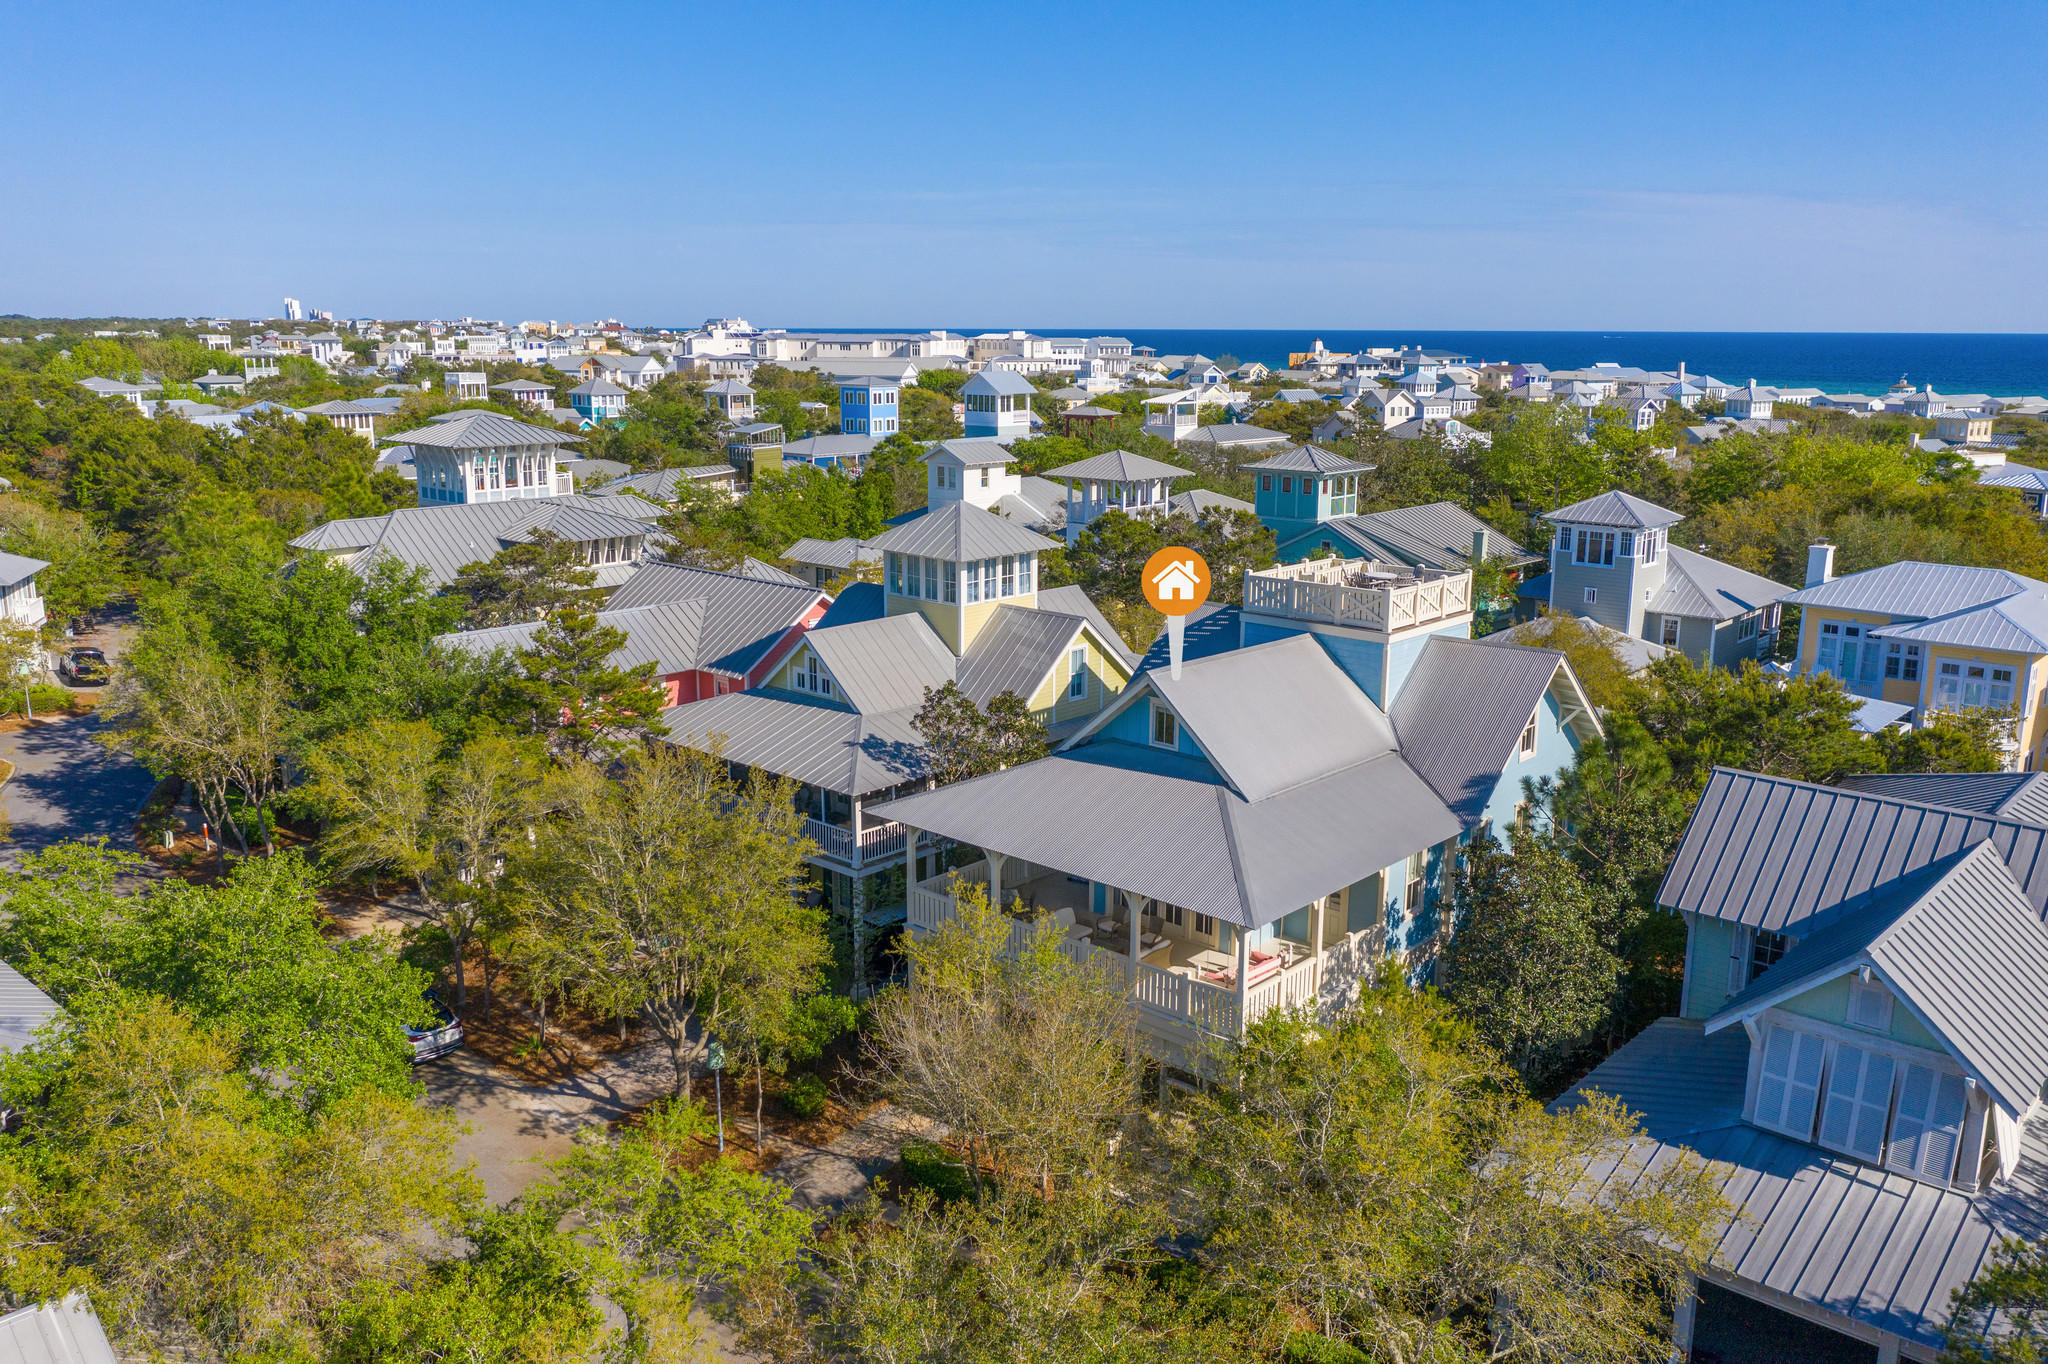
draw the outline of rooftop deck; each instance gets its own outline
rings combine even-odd
[[[1279,565],[1247,574],[1243,611],[1354,627],[1390,633],[1468,614],[1472,611],[1472,578],[1469,570],[1442,571],[1371,561],[1324,559]]]

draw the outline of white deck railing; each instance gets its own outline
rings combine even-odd
[[[1186,1032],[1189,1043],[1202,1035],[1237,1038],[1250,1023],[1275,1010],[1341,1002],[1371,977],[1376,936],[1368,930],[1331,940],[1321,955],[1311,954],[1248,987],[1241,1020],[1236,990],[1141,962],[1081,939],[1063,938],[1059,950],[1070,960],[1122,977],[1142,1015]],[[911,886],[907,890],[907,926],[912,933],[933,931],[954,915],[953,878],[986,884],[987,863],[979,862]],[[1013,919],[1006,951],[1019,954],[1039,927],[1032,921]]]
[[[805,821],[805,835],[818,845],[821,854],[855,865],[864,864],[903,851],[907,833],[902,825],[892,823],[876,825],[865,830],[858,837],[856,857],[856,837],[851,829],[807,817]]]
[[[1325,559],[1280,565],[1248,574],[1243,609],[1372,630],[1392,632],[1471,611],[1471,575],[1469,571],[1444,572],[1410,569],[1365,562]]]

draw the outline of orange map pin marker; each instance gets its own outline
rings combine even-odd
[[[1201,555],[1184,546],[1169,546],[1158,551],[1148,560],[1142,574],[1142,583],[1147,602],[1166,617],[1170,651],[1170,675],[1177,680],[1181,675],[1186,617],[1207,601],[1212,584],[1210,569]]]

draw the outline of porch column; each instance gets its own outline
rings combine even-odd
[[[991,905],[999,910],[1003,908],[1003,893],[1002,880],[1004,868],[1007,859],[1004,855],[985,849],[985,856],[989,866],[989,892]]]
[[[857,1000],[866,995],[866,974],[864,920],[865,908],[864,884],[857,871],[850,879],[852,918],[851,928],[852,966],[851,996]]]
[[[1135,986],[1138,976],[1143,897],[1131,896],[1128,914],[1128,979]]]
[[[851,799],[851,827],[852,841],[849,860],[856,869],[860,867],[862,860],[861,835],[862,801],[856,796]]]
[[[914,827],[906,827],[906,878],[908,887],[916,887],[922,878],[918,863],[920,855],[921,831]]]
[[[1235,928],[1237,956],[1236,965],[1236,999],[1239,1023],[1237,1032],[1241,1038],[1244,1034],[1248,1023],[1246,1016],[1248,988],[1249,944],[1247,928]]]
[[[1319,898],[1315,903],[1313,919],[1313,933],[1314,989],[1320,1003],[1321,975],[1326,947],[1325,931],[1328,896]]]
[[[1695,1312],[1697,1305],[1697,1279],[1689,1276],[1674,1305],[1670,1364],[1685,1364],[1690,1354]]]

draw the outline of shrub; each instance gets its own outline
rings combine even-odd
[[[46,683],[36,683],[28,688],[28,700],[36,716],[63,714],[71,713],[75,708],[73,693],[62,687]],[[23,713],[24,701],[22,689],[17,685],[0,688],[0,715],[18,715]]]
[[[1283,1352],[1283,1364],[1369,1364],[1368,1356],[1350,1344],[1311,1333],[1301,1332],[1290,1336]]]
[[[822,1078],[813,1074],[799,1074],[789,1079],[783,1087],[780,1098],[782,1105],[797,1119],[807,1121],[820,1117],[825,1111],[827,1098],[826,1085]]]
[[[900,1157],[900,1168],[903,1181],[910,1186],[926,1189],[941,1200],[950,1202],[968,1197],[972,1189],[966,1170],[950,1151],[933,1143],[913,1141],[903,1147]]]

